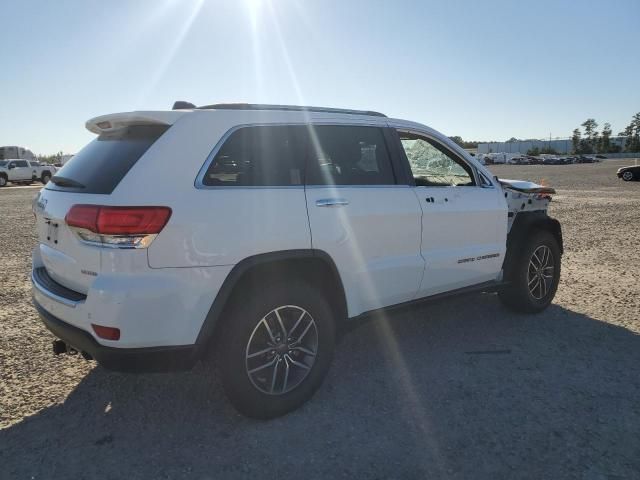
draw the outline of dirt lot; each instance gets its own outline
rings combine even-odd
[[[202,368],[186,374],[130,375],[110,373],[78,358],[54,358],[50,351],[51,335],[41,326],[30,303],[30,251],[35,242],[30,201],[36,189],[3,188],[0,192],[0,462],[0,478],[245,478],[249,475],[265,478],[294,475],[304,478],[576,478],[599,479],[640,478],[640,204],[640,183],[624,183],[615,178],[615,168],[630,161],[607,161],[594,165],[493,167],[500,177],[542,180],[558,189],[550,210],[563,224],[566,248],[561,283],[554,305],[538,316],[514,315],[503,308],[494,295],[483,294],[394,313],[361,326],[342,340],[330,375],[314,399],[298,412],[269,422],[256,422],[239,416],[226,401],[215,378],[205,378]]]

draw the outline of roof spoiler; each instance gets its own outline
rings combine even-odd
[[[146,112],[130,112],[110,114],[93,118],[87,121],[85,125],[88,130],[99,135],[99,134],[111,132],[133,125],[171,125],[177,121],[180,117],[186,113],[185,111],[150,111]]]

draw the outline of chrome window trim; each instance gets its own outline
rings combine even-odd
[[[325,126],[374,127],[382,129],[388,128],[387,123],[361,121],[355,122],[340,122],[329,120],[318,120],[309,123],[297,122],[278,122],[274,123],[264,122],[249,123],[236,125],[225,132],[209,154],[199,171],[194,182],[195,188],[203,190],[216,189],[232,189],[236,190],[249,189],[294,189],[317,188],[373,188],[408,187],[408,185],[391,184],[377,185],[322,185],[312,184],[308,185],[304,183],[299,185],[267,186],[238,186],[204,185],[204,179],[205,175],[218,152],[231,135],[241,128],[271,126]]]
[[[357,188],[411,188],[411,185],[399,184],[394,185],[390,184],[382,184],[378,185],[374,184],[368,185],[340,185],[324,184],[326,185],[318,184],[311,184],[304,187],[310,189],[326,189]]]

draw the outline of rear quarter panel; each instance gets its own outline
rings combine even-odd
[[[272,113],[262,120],[259,112],[223,112],[197,111],[180,118],[149,150],[135,165],[114,191],[111,197],[119,203],[131,205],[166,205],[172,209],[172,215],[167,225],[148,250],[149,266],[153,268],[232,265],[251,255],[281,250],[311,248],[311,240],[303,186],[282,188],[238,187],[196,188],[195,180],[206,159],[223,135],[234,126],[255,123],[278,123],[279,117]],[[282,115],[281,122],[291,122],[287,115]]]

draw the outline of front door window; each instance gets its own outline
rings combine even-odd
[[[407,157],[417,186],[475,186],[471,168],[440,144],[428,138],[406,133],[400,133],[401,142]]]

